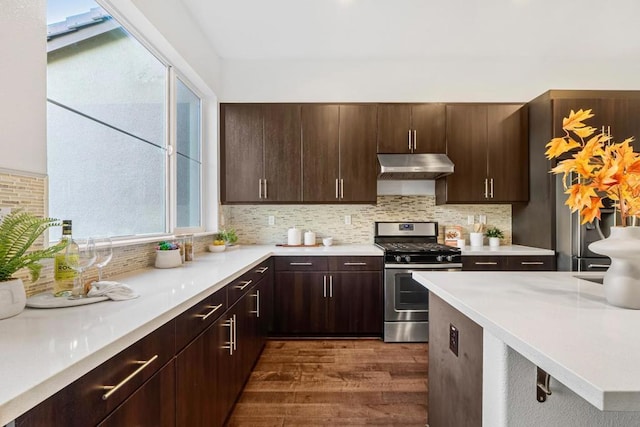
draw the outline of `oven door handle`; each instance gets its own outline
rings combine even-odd
[[[462,263],[451,263],[447,264],[385,264],[384,267],[386,269],[397,269],[413,271],[418,270],[437,270],[462,269]]]

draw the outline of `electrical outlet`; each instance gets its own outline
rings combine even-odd
[[[449,347],[456,357],[458,357],[459,339],[459,331],[454,325],[450,324],[449,335]]]
[[[468,215],[467,218],[467,224],[469,225],[473,225],[475,222],[474,215]]]
[[[479,215],[479,223],[483,224],[487,224],[487,220],[486,215]]]
[[[275,225],[275,216],[273,215],[269,215],[268,218],[268,224],[271,225]]]
[[[0,223],[4,218],[5,216],[11,213],[12,209],[13,208],[7,207],[0,207]]]
[[[351,215],[345,215],[344,217],[344,221],[345,225],[351,225],[352,223],[351,219]]]

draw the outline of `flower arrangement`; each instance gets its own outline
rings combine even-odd
[[[588,119],[594,117],[591,110],[580,110],[576,112],[571,110],[569,116],[563,119],[563,129],[566,136],[553,138],[547,145],[546,155],[548,159],[554,159],[576,148],[581,149],[570,158],[561,161],[550,171],[555,174],[563,174],[565,192],[568,196],[566,203],[574,213],[578,211],[582,219],[582,224],[591,222],[596,218],[600,219],[600,209],[604,207],[602,200],[606,196],[614,202],[614,207],[620,211],[621,225],[625,226],[629,217],[640,214],[640,155],[634,152],[631,145],[632,137],[618,143],[613,142],[610,136],[584,123]]]
[[[163,251],[168,250],[173,250],[180,249],[180,245],[179,244],[174,242],[162,241],[157,245],[155,249]]]

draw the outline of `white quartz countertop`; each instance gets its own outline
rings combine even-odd
[[[383,252],[373,245],[336,245],[329,247],[299,248],[283,248],[272,245],[245,246],[219,253],[196,254],[196,260],[174,269],[160,269],[148,268],[118,277],[108,277],[129,285],[141,295],[138,299],[124,301],[107,301],[83,306],[52,309],[25,309],[20,315],[0,321],[0,426],[4,425],[146,335],[272,255],[365,256],[382,256]]]
[[[602,285],[575,277],[597,277],[598,273],[557,272],[415,272],[412,276],[432,292],[538,366],[600,410],[623,411],[640,411],[640,341],[637,334],[640,329],[640,311],[617,308],[606,303]],[[536,376],[532,371],[532,388]]]
[[[464,249],[461,250],[461,255],[476,256],[536,256],[555,255],[555,251],[551,250],[519,245],[501,245],[496,247],[484,246],[473,247],[473,246],[466,245]]]

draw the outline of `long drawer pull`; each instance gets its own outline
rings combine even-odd
[[[311,266],[314,264],[311,262],[290,262],[289,264],[292,266]]]
[[[256,271],[261,274],[263,274],[270,268],[268,267],[261,267],[263,268],[258,268]]]
[[[521,265],[544,265],[544,262],[542,261],[523,261],[522,260]]]
[[[486,261],[488,262],[476,262],[473,264],[478,265],[496,265],[499,263],[495,262],[491,261],[492,262]]]
[[[365,266],[368,264],[365,262],[346,262],[342,264],[345,266]]]
[[[238,285],[237,284],[236,289],[243,290],[252,283],[252,280],[247,280],[249,281],[245,281],[239,282],[243,284],[242,285]]]
[[[194,317],[200,317],[203,321],[207,319],[209,317],[215,312],[222,307],[222,304],[221,304],[214,306],[209,305],[205,308],[213,309],[211,311],[206,314],[199,314]]]
[[[114,393],[125,385],[137,375],[146,368],[154,361],[159,357],[157,354],[147,361],[135,361],[134,364],[140,364],[141,366],[119,383],[114,386],[103,386],[102,389],[109,391],[102,395],[102,400],[106,400]]]
[[[588,264],[588,267],[586,267],[590,269],[593,268],[609,268],[610,266],[611,265],[599,264]]]

